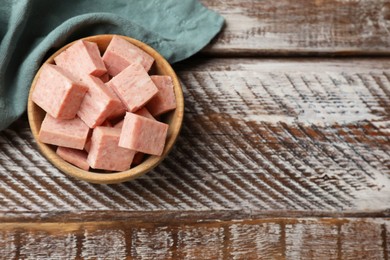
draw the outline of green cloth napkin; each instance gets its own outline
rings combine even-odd
[[[223,18],[216,13],[206,8],[196,0],[144,0],[64,0],[60,1],[50,0],[3,0],[0,6],[0,34],[1,38],[0,49],[0,130],[4,129],[25,112],[30,84],[41,63],[57,49],[69,42],[82,37],[99,34],[120,34],[129,36],[147,43],[160,52],[168,61],[172,63],[185,59],[202,49],[220,30],[223,24]]]

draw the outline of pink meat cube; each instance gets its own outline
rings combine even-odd
[[[54,65],[48,64],[43,65],[39,76],[36,83],[35,88],[32,94],[32,100],[50,115],[56,118],[63,119],[70,119],[74,118],[88,89],[87,87],[79,83],[66,71]]]
[[[107,68],[109,75],[114,76],[118,74],[128,66],[133,63],[141,64],[147,72],[148,72],[154,61],[153,57],[148,54],[136,46],[129,42],[119,36],[114,36],[108,46],[103,56],[103,60]]]
[[[146,106],[152,115],[155,116],[165,113],[176,108],[176,101],[172,79],[170,76],[165,76],[155,75],[150,77],[154,83],[159,91],[147,104]]]
[[[126,107],[129,112],[134,112],[140,108],[146,103],[155,95],[157,94],[158,90],[149,76],[142,66],[134,63],[130,65],[124,70],[116,76],[109,81],[106,85],[112,88],[122,102]]]
[[[79,77],[83,77],[85,75],[91,75],[99,77],[107,72],[106,68],[102,59],[100,55],[100,52],[96,43],[83,40],[79,40],[56,57],[54,58],[55,62],[58,66],[62,67],[66,70]]]
[[[81,150],[78,150],[70,148],[62,147],[58,147],[56,151],[56,152],[61,158],[70,163],[84,170],[88,171],[89,169],[89,165],[87,161],[87,157],[88,155],[85,151]]]
[[[86,76],[82,78],[83,85],[84,83],[89,89],[83,100],[77,113],[77,114],[91,129],[103,123],[114,111],[123,106],[121,102],[104,84],[100,79],[93,76]]]
[[[153,120],[156,120],[149,112],[145,107],[144,107],[133,113]],[[144,157],[144,153],[140,152],[137,152],[134,157],[132,164],[133,165],[137,165],[141,163]],[[114,126],[121,129],[123,125],[124,121],[125,120],[122,120]]]
[[[118,146],[121,130],[117,128],[105,127],[98,126],[94,129],[91,140],[91,145],[87,160],[89,164],[92,168],[99,169],[114,171],[123,171],[129,169],[135,153],[134,151],[124,148]]]
[[[161,155],[163,151],[165,145],[167,134],[168,129],[168,125],[160,122],[131,113],[127,112],[124,121],[122,128],[119,142],[119,146],[133,150],[149,154],[156,155]]]
[[[82,150],[84,147],[89,131],[88,127],[80,118],[76,117],[73,119],[67,120],[63,120],[57,119],[53,117],[48,114],[46,114],[41,126],[38,140],[44,143]]]

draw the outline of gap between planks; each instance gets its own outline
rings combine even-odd
[[[198,211],[171,211],[167,210],[161,211],[117,211],[113,210],[107,211],[87,211],[67,212],[63,211],[53,212],[14,212],[10,211],[4,212],[0,212],[0,223],[12,222],[13,223],[34,222],[38,223],[53,222],[60,222],[65,223],[78,221],[80,222],[103,221],[109,219],[112,221],[129,221],[140,222],[144,221],[155,222],[162,222],[179,221],[183,223],[188,222],[199,222],[241,220],[273,218],[292,218],[301,219],[313,217],[314,218],[353,218],[357,219],[368,218],[381,218],[390,217],[390,210],[384,211],[345,211],[341,212],[317,211],[266,210],[268,211],[248,210],[241,210]]]

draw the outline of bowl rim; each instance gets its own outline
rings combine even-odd
[[[42,155],[56,167],[64,173],[79,179],[93,183],[106,184],[118,183],[128,181],[138,177],[150,171],[163,161],[172,149],[177,139],[181,129],[184,115],[184,98],[182,89],[178,78],[172,67],[164,57],[151,47],[145,43],[131,37],[115,34],[103,34],[85,37],[73,41],[60,48],[42,63],[38,71],[37,71],[31,84],[28,97],[27,112],[29,124],[35,141]],[[83,170],[67,162],[58,156],[52,146],[41,142],[37,138],[40,130],[36,124],[37,116],[34,112],[37,106],[30,98],[43,65],[48,62],[53,62],[55,57],[73,44],[79,40],[83,40],[95,42],[99,39],[105,38],[111,40],[113,36],[120,36],[150,54],[166,70],[168,75],[172,77],[176,99],[177,107],[173,112],[175,113],[175,118],[169,126],[172,130],[171,136],[167,141],[165,145],[164,150],[161,156],[151,156],[140,164],[128,170],[120,172],[104,173],[91,172]]]

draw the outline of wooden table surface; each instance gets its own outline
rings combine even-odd
[[[174,66],[182,82],[186,105],[183,129],[175,148],[164,162],[153,171],[133,181],[115,185],[95,185],[71,178],[58,171],[41,156],[33,139],[25,116],[0,134],[0,259],[244,259],[389,259],[390,241],[390,0],[202,0],[206,6],[221,13],[226,18],[226,26],[216,39],[197,56]]]

